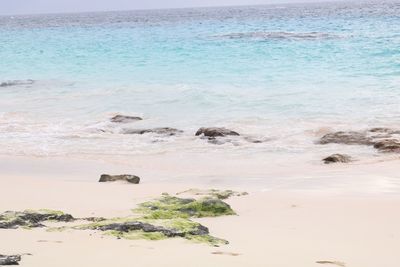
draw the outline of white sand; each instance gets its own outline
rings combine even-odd
[[[44,208],[62,210],[77,216],[127,216],[135,204],[158,196],[163,192],[175,193],[192,187],[236,189],[249,192],[249,196],[233,197],[227,201],[239,215],[214,218],[205,218],[197,220],[210,228],[212,235],[229,240],[231,244],[217,248],[202,244],[195,244],[179,238],[160,241],[119,240],[88,231],[47,232],[43,229],[25,230],[0,230],[0,254],[31,253],[33,256],[24,256],[20,266],[50,267],[131,266],[265,266],[280,267],[336,266],[317,264],[317,261],[341,261],[348,267],[398,267],[400,258],[398,250],[400,246],[400,196],[394,191],[385,189],[396,186],[382,186],[375,190],[370,190],[380,181],[386,181],[395,172],[379,177],[374,174],[365,175],[367,186],[360,178],[346,184],[345,179],[353,174],[363,176],[356,171],[362,167],[328,167],[346,175],[336,174],[334,178],[336,186],[334,190],[330,190],[329,183],[325,191],[320,184],[325,180],[317,177],[314,182],[297,181],[287,188],[283,187],[264,186],[260,188],[249,182],[248,187],[242,184],[213,182],[212,178],[204,183],[146,181],[138,186],[120,183],[104,184],[97,183],[98,175],[93,168],[85,169],[78,164],[67,162],[63,165],[56,159],[53,166],[35,161],[30,170],[25,163],[13,159],[0,177],[0,211]],[[364,170],[396,170],[395,162],[366,166]],[[23,166],[18,176],[11,171],[16,167],[11,164]],[[363,190],[345,190],[345,185]],[[61,177],[55,177],[58,168]],[[74,179],[68,179],[69,171]],[[98,168],[105,167],[98,163]],[[319,186],[311,187],[312,183]]]

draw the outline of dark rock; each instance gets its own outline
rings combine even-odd
[[[0,87],[7,87],[23,85],[30,85],[34,83],[34,80],[30,80],[30,79],[28,80],[19,80],[7,81],[0,83]]]
[[[19,218],[25,221],[29,221],[30,223],[37,224],[44,221],[51,221],[66,222],[70,222],[74,220],[73,216],[69,214],[59,214],[45,213],[41,213],[27,212],[19,216]]]
[[[82,220],[90,221],[91,222],[99,222],[107,220],[105,219],[107,218],[99,217],[85,217],[87,218],[82,218]]]
[[[330,133],[325,135],[320,139],[319,143],[322,144],[327,144],[334,143],[338,144],[355,145],[373,145],[373,139],[369,137],[363,132],[347,131],[349,132],[338,131],[340,132]]]
[[[163,227],[159,226],[155,226],[151,224],[147,223],[139,222],[126,222],[124,223],[114,223],[97,227],[96,229],[102,231],[107,231],[111,230],[115,231],[122,232],[136,231],[141,230],[145,232],[159,232],[163,234],[168,237],[172,237],[179,236],[183,237],[185,234],[184,232],[176,230],[177,229],[170,229]]]
[[[351,131],[347,132],[339,132],[331,133],[327,134],[320,139],[319,143],[322,144],[335,143],[339,144],[356,145],[371,145],[380,152],[395,152],[400,153],[400,131],[395,129],[380,127],[376,127],[365,131],[361,131],[355,132]]]
[[[400,144],[399,140],[393,139],[384,139],[386,140],[382,140],[375,142],[374,147],[375,148],[379,150],[377,151],[384,152],[400,152]]]
[[[197,228],[188,232],[182,231],[175,229],[171,229],[160,226],[156,226],[148,223],[139,222],[134,220],[133,222],[113,223],[106,225],[99,226],[94,229],[104,231],[115,231],[119,232],[124,233],[132,231],[138,231],[140,230],[144,232],[158,232],[163,234],[168,237],[185,237],[186,234],[195,235],[205,235],[209,234],[209,229],[201,224],[198,224]]]
[[[373,128],[369,129],[369,132],[373,133],[384,134],[400,134],[400,130],[393,129],[384,127],[375,127],[377,128]]]
[[[161,128],[143,129],[124,129],[122,133],[125,134],[138,134],[142,135],[143,134],[152,133],[160,135],[173,136],[184,132],[183,131],[174,128],[164,127],[159,127]]]
[[[99,182],[109,182],[120,181],[124,181],[135,184],[139,184],[140,180],[140,177],[133,175],[124,174],[122,175],[114,175],[102,174],[100,178]]]
[[[268,141],[267,139],[263,139],[262,141],[262,139],[258,139],[248,136],[243,138],[250,143],[254,143],[257,144],[262,143]]]
[[[239,136],[240,134],[236,132],[225,128],[211,127],[202,127],[196,132],[195,136],[203,135],[207,137],[215,137],[234,136]]]
[[[209,234],[209,229],[206,227],[200,224],[199,224],[197,228],[198,229],[196,229],[192,231],[190,231],[190,234],[193,235],[205,235]]]
[[[133,116],[117,115],[109,119],[112,121],[110,122],[119,123],[128,123],[143,120],[141,117]]]
[[[323,159],[323,160],[325,164],[338,163],[348,163],[352,161],[352,159],[349,155],[341,154],[334,154],[328,157]]]
[[[61,213],[63,212],[41,211],[36,212],[34,211],[28,211],[20,212],[8,211],[0,215],[0,228],[7,229],[15,229],[19,227],[31,227],[29,228],[45,227],[42,223],[46,221],[69,222],[76,220],[72,215]]]
[[[389,133],[393,132],[393,130],[389,128],[381,127],[377,127],[369,129],[369,132],[378,133]]]
[[[5,255],[1,255],[0,253],[0,265],[19,265],[19,261],[21,261],[21,256],[19,255],[11,255],[9,256]]]

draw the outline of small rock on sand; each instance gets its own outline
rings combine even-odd
[[[337,261],[318,261],[315,263],[320,264],[326,264],[335,265],[337,266],[344,267],[346,266],[345,263]]]
[[[99,182],[109,182],[120,181],[124,181],[135,184],[139,184],[140,180],[140,177],[133,175],[124,174],[122,175],[114,175],[102,174],[100,178]]]
[[[323,160],[325,164],[338,163],[348,163],[352,161],[352,159],[349,155],[343,154],[333,154],[329,156],[323,159]]]
[[[19,261],[21,261],[21,256],[19,255],[9,255],[11,256],[4,255],[0,255],[0,265],[19,265]]]

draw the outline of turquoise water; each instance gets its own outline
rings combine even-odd
[[[260,138],[269,138],[273,140],[270,145],[238,144],[249,150],[300,152],[311,147],[316,136],[308,133],[324,128],[343,129],[399,124],[400,82],[400,3],[391,2],[341,3],[286,5],[121,12],[0,17],[0,82],[35,80],[32,84],[0,87],[0,141],[3,153],[38,155],[93,153],[127,154],[148,151],[176,149],[176,144],[187,149],[209,149],[209,144],[192,139],[193,133],[200,126],[227,126]],[[146,120],[128,127],[137,128],[163,126],[177,127],[185,131],[182,137],[166,138],[150,136],[128,136],[119,134],[122,126],[111,125],[107,119],[118,113],[143,116]],[[114,147],[122,138],[129,146],[122,149]]]

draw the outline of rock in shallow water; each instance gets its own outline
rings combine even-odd
[[[334,154],[328,157],[323,159],[323,160],[325,164],[338,163],[348,163],[352,161],[352,159],[349,155],[343,154]]]
[[[0,87],[8,87],[15,86],[26,85],[30,85],[34,83],[34,80],[30,80],[31,79],[27,80],[17,80],[1,82],[0,85]]]
[[[261,31],[257,32],[242,32],[217,35],[213,37],[228,39],[248,39],[269,40],[313,40],[330,39],[334,39],[341,38],[344,36],[335,35],[330,33],[318,32],[265,32]]]
[[[204,136],[213,138],[214,137],[234,136],[239,136],[240,134],[236,132],[225,128],[213,127],[202,127],[194,134],[197,136],[204,135]]]
[[[394,129],[379,127],[381,128],[372,128],[368,130],[362,131],[349,131],[345,132],[341,131],[327,134],[322,137],[319,141],[319,144],[329,144],[333,143],[337,144],[354,145],[363,145],[372,146],[380,152],[393,152],[400,153],[400,131]]]
[[[337,144],[358,145],[373,145],[373,142],[371,138],[366,135],[367,134],[363,132],[349,131],[347,132],[341,131],[337,132],[331,133],[325,135],[320,139],[319,143],[322,144],[336,143]]]
[[[378,141],[374,144],[374,148],[378,149],[381,152],[400,152],[400,141],[399,141],[395,139],[387,139],[379,141]]]
[[[133,175],[124,174],[122,175],[114,175],[102,174],[100,178],[99,182],[109,182],[120,181],[124,181],[135,184],[139,184],[140,180],[140,177]]]
[[[116,115],[110,119],[111,122],[118,123],[129,123],[137,121],[144,120],[141,117],[133,116],[120,115]]]
[[[369,132],[373,133],[384,134],[400,134],[400,131],[398,130],[393,129],[389,128],[381,127],[375,127],[377,128],[373,128],[369,129]]]
[[[121,132],[124,134],[141,134],[139,135],[150,133],[161,135],[172,136],[182,133],[184,131],[173,128],[167,127],[159,127],[161,128],[143,129],[125,129]]]
[[[21,261],[21,256],[19,255],[11,255],[9,256],[5,255],[1,255],[0,253],[0,265],[19,265],[19,261]]]

